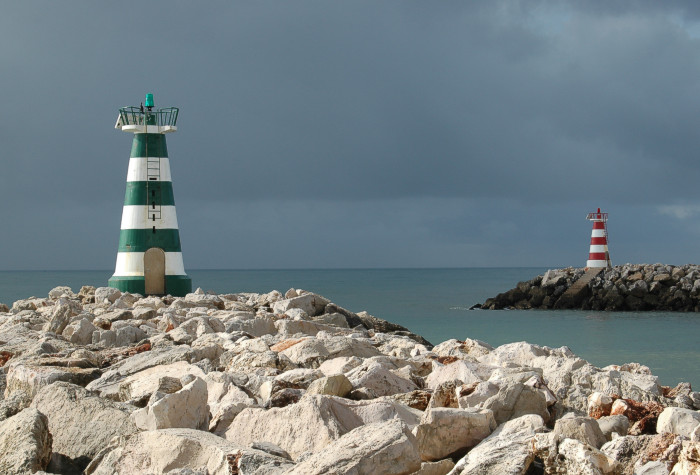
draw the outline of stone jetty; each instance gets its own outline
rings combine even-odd
[[[486,309],[572,309],[618,311],[700,311],[700,266],[696,265],[677,266],[658,264],[627,264],[606,269],[589,269],[575,268],[553,269],[528,281],[519,282],[516,287],[472,307]]]
[[[0,473],[225,475],[404,474],[436,475],[569,473],[607,474],[698,473],[700,466],[700,395],[684,382],[673,388],[661,386],[648,367],[633,363],[597,368],[572,353],[567,347],[551,348],[520,342],[495,347],[466,336],[434,345],[407,329],[368,314],[344,309],[323,296],[295,288],[286,292],[213,294],[199,290],[184,297],[143,297],[108,288],[82,287],[77,294],[67,287],[57,287],[44,298],[30,298],[0,307]],[[618,271],[626,289],[638,282],[678,289],[692,296],[695,269],[629,267]],[[552,279],[552,293],[545,289],[540,301],[565,292],[577,270],[552,272],[518,290],[523,297]]]

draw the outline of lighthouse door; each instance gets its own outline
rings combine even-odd
[[[159,248],[149,248],[144,255],[144,268],[145,290],[146,295],[165,295],[165,252]]]

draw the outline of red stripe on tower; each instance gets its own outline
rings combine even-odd
[[[589,256],[586,267],[591,268],[612,267],[608,247],[607,219],[608,213],[602,213],[599,207],[596,212],[587,214],[587,219],[593,222],[593,226],[590,243]]]

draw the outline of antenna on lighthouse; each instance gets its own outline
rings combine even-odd
[[[612,267],[611,261],[608,248],[608,236],[607,227],[608,213],[602,213],[599,207],[595,213],[588,213],[586,220],[593,221],[593,225],[589,253],[589,257],[586,266],[588,268],[601,268]]]

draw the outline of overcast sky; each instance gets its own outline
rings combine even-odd
[[[114,269],[132,135],[113,129],[119,106],[140,104],[146,92],[154,93],[156,107],[179,106],[178,132],[167,136],[185,268],[467,267],[472,266],[584,266],[592,228],[585,215],[599,207],[608,212],[612,263],[699,263],[700,251],[700,1],[426,1],[74,2],[0,0],[0,156],[0,269]]]

